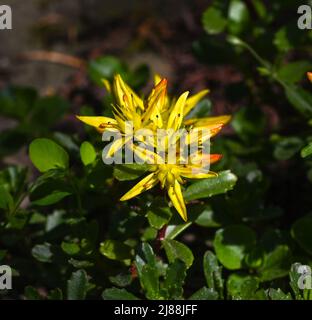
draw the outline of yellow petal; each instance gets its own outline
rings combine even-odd
[[[162,78],[159,74],[155,73],[157,74],[154,74],[154,86],[157,86],[162,79]]]
[[[212,172],[210,171],[206,172],[203,168],[199,168],[194,166],[188,166],[186,167],[180,168],[179,172],[181,176],[190,179],[199,179],[212,178],[217,176],[217,173]]]
[[[147,108],[145,113],[143,117],[143,125],[147,126],[146,125],[147,123],[151,121],[155,124],[157,128],[162,128],[163,126],[162,118],[161,114],[166,102],[167,80],[164,78],[154,87],[151,93],[148,98],[147,103]]]
[[[150,174],[144,178],[130,190],[123,196],[120,199],[120,201],[125,201],[134,197],[145,191],[146,191],[152,188],[159,182],[156,173],[152,173]]]
[[[144,163],[151,164],[163,164],[164,162],[164,161],[161,156],[154,152],[146,148],[135,145],[131,145],[133,146],[131,147],[133,151],[137,157],[144,161]]]
[[[135,92],[123,81],[122,77],[119,74],[114,77],[114,86],[116,97],[117,95],[118,104],[122,106],[125,106],[125,95],[127,98],[127,102],[130,103],[130,108],[131,106],[132,111],[136,111],[136,107],[138,107],[142,110],[144,110],[144,106],[143,102]]]
[[[222,126],[226,124],[230,121],[231,117],[230,115],[223,115],[221,116],[212,117],[200,118],[199,119],[195,118],[189,119],[184,121],[184,123],[186,126],[190,126],[191,125],[197,127],[216,126],[222,125]]]
[[[170,113],[167,125],[167,129],[172,129],[177,130],[179,129],[181,125],[183,120],[184,110],[186,100],[189,93],[190,92],[184,92],[179,98],[175,104],[171,112]]]
[[[207,89],[205,90],[203,90],[194,95],[193,95],[187,99],[184,110],[184,116],[186,116],[197,104],[203,97],[209,93],[209,90]]]
[[[201,145],[206,141],[217,134],[223,127],[223,125],[218,124],[216,125],[208,125],[204,127],[196,127],[196,126],[189,131],[185,136],[185,142],[187,146],[196,142],[199,145]]]
[[[194,153],[195,154],[190,155],[189,160],[190,163],[195,166],[200,166],[203,164],[209,165],[214,163],[218,161],[222,158],[222,155],[220,154],[206,154],[198,152]]]
[[[176,179],[174,185],[170,185],[168,188],[168,194],[172,202],[172,203],[184,221],[187,221],[187,213],[183,197],[180,184],[179,183]]]
[[[79,120],[89,125],[97,128],[99,130],[97,131],[103,132],[108,128],[112,128],[117,126],[117,121],[114,119],[108,117],[98,116],[76,116]]]
[[[112,92],[112,90],[110,82],[106,79],[102,79],[102,83],[103,83],[107,91],[110,93]]]
[[[105,158],[109,158],[113,156],[119,149],[123,147],[123,145],[127,143],[131,138],[132,137],[121,137],[112,142],[111,143],[109,148],[105,155]]]

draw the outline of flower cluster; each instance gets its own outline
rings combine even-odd
[[[155,186],[159,183],[162,188],[166,188],[171,202],[183,219],[187,222],[187,213],[181,187],[184,182],[184,178],[197,179],[216,177],[216,173],[209,171],[210,165],[220,159],[222,155],[206,153],[204,147],[205,143],[209,142],[211,137],[217,134],[230,119],[230,115],[200,118],[186,118],[191,111],[209,91],[205,90],[189,97],[189,92],[185,92],[176,99],[171,99],[167,94],[167,80],[156,75],[153,88],[147,99],[142,99],[125,83],[120,75],[116,75],[112,83],[106,80],[102,80],[105,86],[115,99],[113,106],[113,112],[114,118],[99,116],[92,117],[86,116],[77,116],[79,120],[96,128],[100,133],[120,133],[119,138],[114,140],[110,145],[105,157],[113,157],[116,152],[124,147],[130,148],[134,154],[149,164],[150,173],[125,194],[121,197],[120,201],[126,201]],[[156,134],[160,129],[165,133],[160,140]],[[142,135],[144,129],[156,135]],[[158,150],[161,143],[161,155],[154,150]],[[184,149],[190,151],[185,154]],[[133,143],[134,139],[138,143]]]

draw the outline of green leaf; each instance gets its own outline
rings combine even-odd
[[[153,251],[152,247],[147,243],[146,242],[142,244],[142,251],[146,260],[147,264],[149,264],[152,268],[156,268],[156,256]]]
[[[301,157],[304,158],[305,158],[311,155],[312,153],[312,142],[310,143],[301,150]]]
[[[120,260],[120,261],[124,260],[131,259],[132,256],[131,251],[131,247],[119,241],[113,240],[106,240],[100,244],[100,253],[107,257],[108,258],[114,260]]]
[[[113,285],[115,285],[119,287],[125,287],[131,284],[132,280],[132,277],[130,273],[129,274],[125,274],[121,273],[114,276],[110,276],[109,279]]]
[[[51,251],[51,246],[49,243],[45,243],[43,244],[34,246],[32,249],[32,256],[36,259],[41,262],[51,262],[53,254]]]
[[[270,252],[266,254],[265,253],[263,265],[259,269],[260,276],[260,280],[264,282],[266,281],[270,281],[275,279],[284,277],[288,273],[291,255],[289,247],[286,245],[279,245]]]
[[[307,117],[311,117],[312,115],[312,94],[309,92],[299,87],[297,87],[293,85],[286,85],[285,87],[284,85],[286,96],[289,101],[294,107],[296,109],[302,114]]]
[[[162,245],[164,246],[169,262],[172,263],[177,259],[179,259],[184,262],[188,269],[193,263],[194,257],[192,251],[185,245],[175,240],[169,240],[167,239],[162,241]]]
[[[102,298],[105,300],[140,300],[136,296],[124,289],[114,288],[108,288],[110,289],[105,289],[102,294]]]
[[[57,288],[52,290],[51,290],[48,295],[48,300],[63,300],[63,293],[61,289]]]
[[[277,49],[280,51],[285,53],[292,49],[297,45],[299,45],[298,41],[300,37],[300,30],[297,28],[295,28],[294,24],[289,24],[285,25],[285,24],[275,33],[273,42]]]
[[[218,8],[214,7],[209,7],[204,13],[202,17],[202,23],[205,31],[209,34],[217,34],[223,32],[227,24],[227,20],[226,19]]]
[[[147,264],[145,264],[139,274],[140,279],[142,288],[146,292],[146,296],[148,299],[155,300],[160,298],[159,291],[159,279],[158,275],[155,271],[155,268],[154,268]]]
[[[161,207],[151,206],[147,213],[147,218],[149,222],[150,226],[156,229],[161,229],[164,225],[168,224],[168,223],[172,216],[172,213],[169,207]]]
[[[195,292],[190,298],[189,296],[189,300],[218,300],[218,293],[211,288],[204,287]]]
[[[235,114],[231,123],[235,131],[244,139],[251,139],[262,135],[266,127],[266,121],[264,115],[259,108],[253,107],[242,107]]]
[[[112,80],[114,75],[117,74],[121,74],[123,75],[125,73],[126,69],[125,65],[118,59],[112,56],[103,56],[91,61],[88,66],[88,73],[91,79],[98,85],[102,87],[103,87],[102,79],[107,79]]]
[[[303,249],[308,253],[312,255],[312,236],[311,238],[312,230],[312,216],[311,214],[303,217],[297,220],[293,225],[291,229],[291,234],[292,236],[300,246]]]
[[[173,240],[174,239],[181,233],[186,229],[192,225],[192,222],[190,221],[186,223],[175,224],[171,224],[167,226],[165,237],[167,239]]]
[[[50,194],[40,199],[33,201],[32,202],[33,205],[44,206],[46,206],[54,204],[60,201],[71,194],[70,192],[63,191],[59,191],[55,190]]]
[[[189,201],[202,198],[211,197],[215,195],[224,193],[232,189],[236,183],[237,177],[229,171],[223,171],[219,173],[217,177],[208,179],[203,179],[190,185],[184,193],[184,197],[186,201]]]
[[[219,293],[220,298],[223,298],[224,282],[222,278],[222,267],[220,267],[216,257],[211,251],[206,251],[203,258],[203,266],[205,278],[209,289],[213,289],[214,291]]]
[[[69,157],[66,151],[60,146],[50,139],[40,138],[36,139],[30,144],[29,151],[30,158],[36,168],[41,172],[45,172],[49,170],[57,168],[61,168],[65,169],[68,168],[69,162]]]
[[[285,294],[280,288],[277,289],[271,288],[267,290],[267,293],[271,300],[292,300],[291,294],[289,293]]]
[[[85,299],[88,287],[88,278],[87,273],[83,270],[82,269],[76,271],[72,273],[71,277],[67,282],[67,299],[70,300],[83,300]]]
[[[259,276],[261,281],[269,281],[286,276],[288,273],[290,265],[291,253],[286,241],[283,236],[279,230],[269,230],[264,233],[262,237],[257,246],[259,253],[259,259],[260,257],[260,253],[262,253],[261,259],[263,260],[261,265],[258,269]]]
[[[74,243],[64,242],[62,242],[61,247],[63,251],[69,255],[74,255],[79,253],[80,252],[80,248],[78,244]]]
[[[80,153],[81,159],[84,165],[86,166],[92,164],[96,159],[96,152],[92,144],[86,141],[84,142],[83,142],[80,148]]]
[[[246,254],[255,243],[256,241],[256,235],[254,231],[248,227],[243,225],[235,225],[220,229],[216,232],[213,244],[216,251],[216,254],[219,260],[227,269],[234,270],[239,269],[243,267],[243,261]]]
[[[13,198],[9,192],[3,187],[5,186],[0,186],[0,209],[9,210],[11,210],[13,207],[14,202]]]
[[[79,260],[71,258],[68,260],[68,264],[69,263],[75,268],[80,269],[85,268],[89,268],[95,265],[94,264],[94,263],[90,261],[84,260]]]
[[[240,0],[231,0],[229,7],[228,15],[229,25],[229,29],[231,33],[235,34],[239,34],[243,31],[245,30],[248,25],[250,17],[247,5],[242,1]]]
[[[229,277],[227,281],[227,289],[228,293],[232,298],[233,299],[241,299],[248,300],[255,299],[255,295],[257,290],[259,286],[259,282],[258,278],[252,276],[246,275],[242,275],[233,273]]]
[[[183,291],[184,279],[185,281],[187,267],[186,266],[183,262],[179,260],[175,260],[172,264],[169,265],[166,271],[166,273],[164,283],[164,287],[168,293],[169,295],[169,299],[182,299],[183,295]]]
[[[300,151],[303,145],[303,141],[300,138],[296,137],[287,137],[279,139],[275,145],[274,152],[274,157],[279,160],[287,160],[291,158],[297,153]]]
[[[127,181],[136,179],[142,176],[149,168],[149,166],[145,164],[122,164],[118,165],[114,165],[114,176],[117,180],[122,181]]]
[[[295,263],[291,265],[291,266],[289,274],[290,279],[290,283],[289,283],[295,295],[296,300],[301,300],[303,299],[301,290],[298,286],[298,282],[300,277],[302,276],[302,274],[298,272],[298,268],[303,265],[300,263]]]
[[[286,83],[289,84],[294,84],[302,80],[305,75],[308,71],[312,70],[312,63],[308,61],[294,61],[296,62],[288,63],[286,64],[279,69],[278,69],[277,73],[277,77],[281,79]]]

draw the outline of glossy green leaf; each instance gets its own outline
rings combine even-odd
[[[312,143],[309,143],[308,145],[304,147],[301,151],[301,157],[305,158],[311,155],[312,153]]]
[[[187,246],[182,243],[175,240],[169,240],[167,239],[162,241],[162,245],[163,245],[166,252],[166,254],[170,263],[172,263],[177,259],[179,259],[184,262],[188,269],[193,263],[194,257],[192,252]]]
[[[115,288],[111,288],[109,289],[105,289],[102,294],[102,298],[105,300],[140,300],[136,296],[124,289]]]
[[[185,263],[179,260],[176,260],[168,266],[165,277],[164,282],[164,287],[168,293],[170,299],[182,299],[183,295],[183,291],[184,279],[185,281],[187,267],[186,267]]]
[[[227,281],[227,285],[228,295],[232,297],[232,299],[239,299],[250,300],[255,299],[255,294],[259,286],[259,280],[255,277],[247,275],[243,275],[232,273],[234,274],[231,274]]]
[[[79,245],[75,243],[66,242],[62,242],[61,247],[63,251],[69,255],[74,255],[79,253],[80,249]]]
[[[285,82],[289,84],[294,84],[302,80],[305,76],[308,71],[312,70],[312,64],[311,62],[302,60],[303,61],[297,61],[285,64],[277,71],[277,77],[281,79]]]
[[[69,162],[69,157],[66,151],[60,146],[50,139],[40,138],[36,139],[30,144],[29,151],[30,158],[36,168],[41,172],[45,172],[49,170],[57,168],[61,168],[65,169],[68,168]]]
[[[295,109],[305,116],[307,117],[311,117],[312,115],[312,95],[310,92],[303,89],[299,87],[292,85],[286,85],[285,90],[286,96]]]
[[[139,164],[133,163],[135,164],[125,164],[115,165],[114,170],[114,176],[117,180],[121,181],[125,181],[137,179],[143,175],[149,168],[149,166],[144,164]]]
[[[63,199],[71,194],[70,192],[62,191],[56,191],[58,190],[54,191],[50,194],[40,199],[33,201],[32,200],[32,204],[40,206],[46,206],[51,205],[57,203]]]
[[[219,264],[217,260],[217,257],[210,251],[206,251],[203,258],[203,266],[205,278],[209,289],[212,289],[219,294],[220,297],[223,298],[224,282],[222,276],[222,268]]]
[[[156,229],[161,229],[164,225],[168,224],[168,223],[172,216],[172,213],[169,207],[158,207],[154,206],[150,208],[147,213],[147,218],[149,222],[150,226]]]
[[[84,165],[86,166],[91,164],[95,161],[96,157],[96,152],[92,144],[87,141],[86,141],[84,142],[83,142],[80,148],[80,153],[81,159]]]
[[[67,282],[67,299],[70,300],[83,300],[86,298],[86,294],[88,289],[88,278],[87,273],[83,270],[78,270],[74,272],[73,272],[70,279]]]
[[[218,293],[213,289],[205,287],[204,287],[196,291],[190,298],[189,296],[189,300],[218,300]]]
[[[132,255],[131,252],[131,247],[119,241],[113,240],[106,240],[100,244],[100,253],[107,257],[108,258],[114,260],[125,260],[130,259]]]
[[[184,193],[184,197],[186,201],[189,201],[202,198],[211,197],[215,195],[224,193],[232,189],[237,182],[237,178],[234,174],[229,171],[223,171],[219,173],[218,172],[218,176],[214,178],[204,179],[194,183],[189,186]]]
[[[228,269],[232,270],[239,269],[243,267],[243,261],[246,254],[255,243],[256,241],[256,235],[253,230],[246,226],[242,225],[235,225],[220,229],[216,232],[213,244],[219,261]]]
[[[292,300],[291,294],[289,293],[285,294],[280,288],[277,289],[271,288],[269,289],[268,290],[268,296],[269,296],[271,300]]]
[[[156,300],[160,298],[159,291],[159,279],[158,275],[155,271],[155,268],[154,268],[147,264],[145,264],[142,269],[139,275],[140,275],[140,279],[143,290],[146,292],[146,296],[147,298],[152,300]]]
[[[51,260],[53,256],[53,254],[51,250],[51,246],[49,243],[45,243],[41,245],[37,245],[33,247],[31,252],[33,257],[37,260],[41,262],[51,262]]]

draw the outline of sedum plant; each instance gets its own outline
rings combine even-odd
[[[162,188],[166,188],[173,205],[184,221],[187,221],[187,213],[182,193],[181,186],[184,182],[183,178],[200,179],[215,177],[215,173],[204,168],[209,166],[220,159],[221,155],[205,153],[203,149],[203,144],[219,132],[226,123],[230,120],[230,116],[207,117],[198,119],[192,118],[185,120],[185,118],[209,90],[204,90],[188,98],[189,92],[185,92],[176,100],[170,100],[167,94],[167,79],[155,76],[155,85],[147,99],[142,99],[125,83],[120,75],[115,75],[112,86],[107,79],[102,80],[108,91],[114,95],[113,114],[115,118],[101,117],[78,116],[79,120],[95,127],[100,132],[116,131],[123,133],[110,146],[105,157],[112,157],[123,146],[129,147],[136,155],[149,165],[148,170],[152,172],[144,178],[129,191],[121,197],[120,201],[126,201],[153,187],[159,183]],[[184,149],[191,147],[195,142],[197,149],[190,154],[184,155],[181,149],[177,150],[176,145],[183,145]],[[141,146],[154,147],[162,143],[162,156]],[[138,132],[149,128],[152,134],[144,139]],[[156,131],[164,128],[165,134],[156,138]],[[179,131],[182,127],[186,127],[186,132],[183,136]],[[137,138],[141,145],[133,144],[133,138]],[[133,136],[126,131],[134,132]]]

